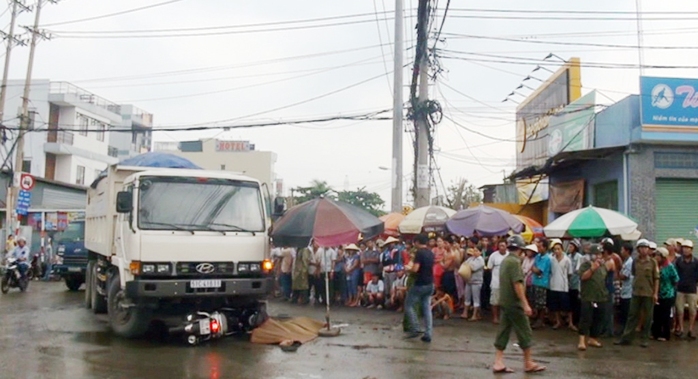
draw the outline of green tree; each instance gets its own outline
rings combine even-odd
[[[336,199],[335,191],[330,187],[326,181],[321,181],[316,179],[311,181],[311,185],[307,187],[297,187],[292,189],[293,197],[293,202],[295,205],[299,204],[321,197],[331,198]]]
[[[363,188],[358,188],[354,191],[342,191],[338,193],[338,200],[348,203],[365,210],[377,217],[385,214],[381,208],[385,203],[378,193],[370,192],[366,191],[364,186]]]
[[[446,194],[448,202],[452,209],[459,210],[466,208],[472,203],[478,203],[482,201],[482,194],[473,184],[469,184],[468,179],[459,179],[447,188],[447,194]]]

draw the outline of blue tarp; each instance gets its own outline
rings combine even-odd
[[[125,166],[150,167],[165,168],[199,169],[203,169],[192,162],[184,158],[172,154],[160,152],[148,152],[119,162],[118,165]],[[103,178],[107,176],[107,170],[100,172],[100,174],[90,186],[95,189],[99,181]]]

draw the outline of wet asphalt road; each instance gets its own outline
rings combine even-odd
[[[69,293],[62,283],[46,283],[32,282],[27,293],[19,293],[16,289],[0,297],[0,378],[153,378],[266,378],[273,379],[290,378],[491,378],[492,344],[496,328],[488,323],[473,323],[459,320],[437,321],[433,344],[402,340],[401,315],[389,311],[342,309],[333,312],[333,319],[338,323],[348,323],[340,337],[318,339],[300,347],[297,353],[284,353],[277,347],[250,344],[247,337],[231,338],[190,348],[178,342],[159,339],[128,341],[111,336],[104,316],[97,317],[81,307],[83,292]],[[509,365],[519,371],[505,378],[541,377],[573,379],[578,378],[694,378],[698,369],[698,342],[673,341],[666,343],[653,342],[647,350],[636,346],[619,348],[604,340],[606,347],[582,352],[576,351],[576,335],[568,331],[535,331],[534,355],[549,368],[546,373],[526,376],[521,372],[520,353],[516,347],[509,348]],[[271,302],[270,315],[312,316],[322,320],[325,308],[292,306]]]

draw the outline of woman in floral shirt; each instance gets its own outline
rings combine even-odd
[[[656,250],[655,257],[660,270],[659,299],[658,303],[654,308],[654,315],[652,329],[652,336],[658,341],[666,341],[670,338],[672,326],[671,313],[676,295],[676,286],[679,280],[678,273],[674,265],[670,264],[668,259],[669,253],[666,248],[661,247]]]

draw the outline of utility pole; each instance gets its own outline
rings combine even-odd
[[[401,213],[403,206],[403,187],[402,183],[403,173],[403,98],[403,52],[404,48],[403,35],[403,0],[395,0],[395,26],[394,35],[395,39],[394,50],[394,75],[393,118],[393,147],[391,211]]]
[[[413,112],[415,120],[416,151],[415,152],[417,163],[416,165],[415,208],[418,208],[430,205],[430,151],[428,114],[428,77],[429,73],[428,60],[428,40],[429,0],[420,0],[418,11],[417,40],[417,52],[415,56],[418,61],[419,85],[419,93],[416,107],[413,106]]]
[[[16,152],[15,161],[13,167],[13,173],[22,171],[24,156],[24,135],[29,126],[29,98],[31,86],[33,66],[37,41],[39,37],[45,37],[39,30],[40,15],[42,7],[42,3],[49,0],[38,0],[36,4],[34,24],[32,28],[26,28],[32,34],[31,39],[27,70],[22,100],[22,107],[16,143]],[[8,192],[8,198],[6,203],[7,213],[12,215],[17,203],[19,188],[13,181],[12,186]],[[17,218],[12,216],[9,224],[10,230],[15,229]]]
[[[20,12],[30,10],[19,0],[12,0],[11,20],[8,33],[3,36],[7,41],[2,82],[0,86],[0,125],[4,126],[4,111],[7,93],[7,83],[9,75],[9,69],[12,49],[15,44],[23,44],[23,41],[15,37],[14,32],[17,17]],[[7,202],[6,202],[6,224],[7,236],[11,231],[12,210]],[[13,183],[13,179],[11,176],[8,181],[7,199],[11,199],[10,194],[10,189]],[[11,150],[8,150],[8,154],[11,154]]]

